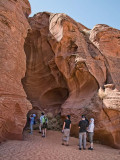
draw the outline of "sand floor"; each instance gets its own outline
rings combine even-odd
[[[93,151],[85,150],[79,150],[77,144],[78,146],[78,139],[76,138],[71,137],[70,140],[70,146],[65,146],[61,145],[61,141],[62,133],[55,131],[48,131],[47,136],[46,138],[42,138],[40,133],[37,132],[39,131],[34,131],[33,135],[32,135],[27,132],[24,133],[24,141],[9,141],[5,142],[0,145],[0,160],[119,160],[120,158],[120,150],[114,149],[103,145],[97,144],[94,145],[94,149]],[[88,143],[87,146],[88,148]]]

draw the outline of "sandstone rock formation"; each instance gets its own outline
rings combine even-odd
[[[45,12],[36,14],[33,18],[29,18],[29,21],[31,28],[28,32],[24,47],[27,59],[27,65],[26,74],[22,82],[28,98],[31,102],[33,107],[47,112],[51,112],[55,115],[61,112],[62,116],[69,114],[71,115],[72,125],[72,130],[71,135],[78,136],[78,124],[81,114],[85,114],[88,118],[92,117],[95,118],[96,125],[95,134],[95,139],[100,141],[105,144],[108,144],[114,147],[120,148],[120,129],[119,125],[120,119],[120,103],[119,99],[120,93],[119,83],[120,73],[119,69],[120,67],[120,60],[119,56],[120,48],[120,31],[105,25],[97,25],[91,30],[90,30],[81,24],[76,22],[68,16],[64,14],[55,14]]]
[[[0,0],[0,54],[0,142],[1,140],[10,139],[21,139],[22,137],[22,132],[24,127],[26,123],[26,115],[28,111],[31,107],[31,104],[27,101],[25,92],[24,91],[21,81],[25,74],[26,65],[26,59],[24,51],[24,41],[27,34],[27,31],[30,26],[29,26],[27,18],[30,13],[30,6],[28,0]]]
[[[22,139],[22,132],[26,122],[26,116],[31,107],[30,103],[26,100],[28,99],[31,103],[34,111],[38,112],[43,111],[50,113],[56,117],[61,113],[62,117],[68,114],[71,114],[72,126],[71,135],[78,136],[78,123],[82,114],[86,115],[88,119],[92,117],[95,118],[95,139],[105,144],[107,144],[116,148],[120,148],[120,31],[105,25],[97,25],[91,30],[79,23],[78,23],[65,14],[54,14],[46,12],[36,14],[34,17],[30,18],[28,24],[28,16],[30,13],[30,6],[28,0],[0,0],[0,9],[1,13],[0,18],[0,44],[1,42],[0,51],[0,121],[0,141],[6,139]],[[51,125],[51,126],[55,128],[52,121]],[[27,99],[25,94],[24,89],[27,95]],[[53,121],[56,119],[53,116]]]
[[[104,143],[105,140],[109,145],[113,144],[113,146],[118,147],[120,148],[120,30],[115,29],[106,25],[96,25],[92,30],[90,35],[90,39],[93,43],[100,51],[104,57],[106,65],[107,71],[106,81],[104,87],[105,89],[103,98],[103,106],[102,104],[104,114],[103,115],[101,111],[101,121],[105,122],[103,124],[101,136],[98,132],[98,136],[100,140],[101,138]],[[103,137],[105,138],[102,139],[102,136]],[[104,120],[104,121],[102,120],[103,118]]]
[[[96,25],[92,30],[90,35],[90,39],[93,43],[100,51],[104,57],[106,62],[107,70],[107,74],[108,74],[107,78],[106,83],[114,83],[116,88],[120,90],[120,30],[115,29],[106,25]]]

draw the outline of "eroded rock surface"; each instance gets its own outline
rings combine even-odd
[[[120,65],[119,61],[120,41],[119,42],[120,31],[114,29],[105,25],[98,25],[92,30],[90,30],[81,24],[76,22],[68,16],[64,14],[54,14],[45,12],[36,14],[33,18],[29,18],[29,22],[32,29],[29,30],[25,43],[25,51],[27,59],[27,68],[25,78],[22,80],[25,91],[34,108],[35,107],[46,112],[51,112],[55,115],[61,112],[62,116],[69,114],[71,115],[72,127],[71,135],[78,136],[78,123],[82,114],[85,114],[88,118],[95,117],[95,139],[101,141],[102,143],[110,145],[114,147],[120,148],[120,129],[119,125],[120,119],[119,91],[119,78],[120,70],[119,72]],[[109,93],[106,93],[106,86],[110,87]],[[111,86],[115,86],[112,89]],[[108,37],[106,41],[106,36]],[[114,44],[114,47],[111,45]]]
[[[68,96],[68,90],[67,83],[63,74],[61,73],[56,64],[55,61],[54,51],[52,50],[51,45],[48,40],[49,28],[49,14],[42,14],[41,12],[41,16],[36,16],[36,20],[33,19],[35,18],[30,18],[30,23],[32,27],[32,30],[29,30],[28,35],[25,42],[25,49],[27,60],[27,70],[25,78],[23,80],[23,84],[29,100],[30,100],[33,106],[33,107],[37,107],[41,109],[45,109],[48,111],[46,112],[51,111],[55,113],[53,114],[58,114],[56,113],[60,112],[61,106],[67,98]]]
[[[120,90],[120,30],[115,29],[106,25],[96,25],[92,30],[90,35],[90,39],[97,48],[98,48],[105,58],[106,61],[106,65],[108,70],[107,74],[108,74],[107,78],[106,83],[114,83],[116,88]]]
[[[104,89],[106,90],[102,91],[101,95],[100,95],[102,99],[102,110],[99,115],[99,119],[101,123],[101,132],[98,126],[96,133],[96,137],[102,142],[106,144],[112,145],[112,146],[120,148],[120,93],[115,87],[113,84],[107,84],[103,86],[106,88]]]
[[[1,11],[0,18],[0,141],[6,139],[21,139],[22,137],[22,132],[26,122],[26,115],[28,111],[31,107],[31,104],[27,101],[25,92],[24,91],[21,81],[25,74],[26,65],[26,59],[24,51],[24,41],[27,34],[27,31],[30,26],[29,26],[27,18],[30,13],[30,6],[28,0],[0,0],[0,13]]]
[[[0,60],[0,110],[0,141],[4,139],[22,139],[22,131],[26,122],[26,114],[31,108],[30,104],[27,100],[31,102],[34,109],[51,113],[56,117],[60,112],[63,117],[68,114],[71,114],[72,126],[71,135],[78,136],[78,123],[82,114],[86,115],[88,119],[92,117],[95,118],[95,139],[117,148],[120,148],[120,99],[120,31],[112,28],[106,25],[97,25],[91,30],[81,24],[76,22],[68,16],[64,14],[54,14],[45,12],[36,14],[35,16],[29,19],[29,25],[27,18],[30,12],[29,2],[26,0],[0,0],[0,7],[1,12],[0,19],[0,34],[1,38],[0,41],[1,45]],[[25,77],[24,76],[26,66],[26,72]],[[24,89],[27,95],[27,99],[24,91]],[[25,67],[25,59],[26,61],[26,65]]]

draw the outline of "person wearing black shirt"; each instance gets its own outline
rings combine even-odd
[[[79,123],[79,148],[81,151],[82,147],[82,141],[83,143],[83,148],[85,151],[86,147],[86,133],[88,125],[88,123],[85,119],[85,117],[86,116],[82,115],[82,119]]]
[[[70,115],[67,115],[66,118],[65,122],[64,120],[63,128],[62,132],[63,132],[62,144],[63,146],[65,141],[66,142],[66,146],[70,145],[69,144],[69,139],[71,126]]]

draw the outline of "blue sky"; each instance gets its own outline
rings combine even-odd
[[[36,13],[46,11],[54,13],[65,13],[71,17],[78,22],[82,23],[84,25],[89,28],[93,28],[96,24],[106,24],[115,28],[120,29],[120,0],[29,0],[32,10],[32,14],[29,16],[33,16]]]

